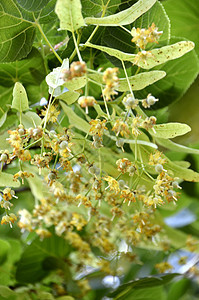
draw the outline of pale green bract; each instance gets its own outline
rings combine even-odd
[[[150,69],[156,66],[164,63],[171,60],[178,58],[191,51],[194,47],[195,46],[193,42],[189,41],[183,41],[167,46],[163,47],[159,49],[154,49],[150,51],[143,51],[143,56],[138,57],[138,55],[127,53],[122,52],[122,51],[107,47],[103,46],[96,45],[89,43],[85,43],[86,46],[100,50],[112,56],[114,56],[121,60],[128,61],[129,61],[138,66],[144,69]]]
[[[56,5],[55,10],[56,14],[57,14],[60,21],[60,28],[64,30],[68,30],[72,32],[85,25],[83,17],[81,11],[81,4],[80,0],[58,0]]]
[[[113,15],[101,18],[88,17],[86,18],[85,19],[86,24],[100,25],[103,26],[112,26],[125,25],[129,24],[133,22],[152,7],[156,1],[157,0],[141,0],[139,1],[129,8]]]
[[[13,175],[8,173],[0,172],[0,186],[3,187],[7,187],[7,186],[11,187],[15,187],[15,188],[20,186],[20,184],[19,180],[14,181],[13,179]]]
[[[174,137],[183,135],[191,131],[191,127],[186,124],[178,123],[165,123],[167,124],[162,124],[154,125],[154,130],[156,131],[150,130],[150,134],[156,137],[161,138],[174,138]]]
[[[63,101],[67,104],[70,105],[76,101],[78,99],[80,94],[78,92],[72,91],[68,91],[66,92],[61,94],[54,99],[58,99]]]
[[[129,77],[129,81],[131,85],[132,89],[132,90],[137,91],[135,90],[140,90],[144,88],[165,77],[166,76],[166,72],[162,71],[151,71],[151,72],[136,74],[138,75],[131,76]],[[129,86],[127,81],[126,78],[119,78],[119,82],[118,86],[115,87],[115,90],[123,92],[125,91],[129,91]],[[102,74],[89,74],[88,77],[89,78],[97,82],[99,82],[102,84],[104,84],[102,77]]]
[[[52,72],[49,73],[46,77],[46,81],[49,87],[53,88],[51,89],[56,89],[58,87],[63,85],[65,81],[64,81],[62,77],[63,73],[63,70],[68,70],[69,68],[69,61],[68,59],[64,59],[63,63],[62,63],[61,67],[54,68]]]
[[[62,102],[61,101],[61,105],[65,113],[69,119],[70,124],[80,130],[86,133],[88,133],[90,129],[90,127],[89,123],[88,123],[80,117],[69,107],[64,103]]]
[[[129,77],[129,81],[131,85],[132,89],[132,90],[137,91],[135,90],[140,90],[154,83],[159,80],[160,80],[166,76],[166,72],[162,71],[149,71],[151,72],[143,73],[142,73]],[[120,80],[119,78],[119,86],[115,89],[122,92],[130,90],[126,79],[125,78],[121,78]]]
[[[13,98],[12,105],[11,107],[19,111],[20,113],[29,109],[28,100],[27,94],[25,89],[21,83],[17,82],[16,81],[13,91]]]

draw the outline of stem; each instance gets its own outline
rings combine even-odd
[[[97,25],[88,39],[85,44],[89,42],[90,42],[90,41],[98,29],[99,27],[99,25]],[[103,17],[103,16],[102,15],[102,17]]]
[[[69,59],[69,62],[71,62],[75,56],[77,52],[76,48],[75,48],[71,55]],[[77,36],[77,45],[79,45],[81,37],[81,36],[79,33]]]
[[[61,64],[63,63],[62,59],[61,58],[56,52],[48,39],[43,31],[42,27],[40,25],[35,18],[34,16],[35,22],[35,23],[40,32],[47,44],[50,48],[54,54]]]
[[[56,167],[57,162],[59,155],[58,153],[55,158],[53,169],[57,168]]]
[[[81,57],[81,54],[80,54],[78,46],[74,32],[72,32],[72,34],[75,46],[79,60],[81,63],[83,61]]]
[[[25,146],[24,150],[28,149],[39,142],[40,141],[43,139],[41,138],[37,140],[26,147]]]
[[[100,173],[100,179],[102,176],[102,163],[101,156],[101,152],[100,148],[98,149],[99,159]]]
[[[131,36],[132,34],[130,33],[132,32],[128,30],[128,29],[121,25],[118,26],[120,27],[124,30],[127,31]]]
[[[110,116],[108,108],[107,103],[105,99],[103,94],[103,90],[102,90],[102,94],[104,102],[104,103],[106,110],[109,121],[110,120]],[[102,89],[102,85],[101,88]]]
[[[99,27],[99,25],[97,25],[88,39],[85,44],[89,42],[92,38],[98,29]],[[108,0],[106,4],[103,8],[103,9],[101,17],[102,19],[104,17],[106,10],[107,7],[110,1],[111,0]]]
[[[141,68],[139,67],[138,67],[136,72],[135,74],[136,76],[139,72]]]
[[[130,82],[128,76],[125,66],[124,62],[125,61],[121,60],[122,64],[125,74],[126,78],[129,88],[130,91],[133,98],[134,98],[134,96]]]

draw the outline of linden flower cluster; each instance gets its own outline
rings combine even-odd
[[[87,66],[86,68],[86,63],[82,61],[83,62],[77,61],[75,62],[73,62],[70,66],[69,70],[63,69],[62,72],[62,78],[65,82],[66,81],[70,80],[74,78],[84,76],[82,75],[86,74]]]
[[[90,96],[81,96],[78,100],[78,102],[81,107],[86,109],[86,114],[88,114],[88,108],[90,105],[90,107],[94,106],[97,102],[94,97]]]
[[[14,191],[8,187],[1,191],[0,206],[6,210],[1,223],[11,225],[18,219],[17,223],[22,232],[35,232],[42,239],[49,238],[53,233],[65,239],[71,248],[71,252],[67,258],[70,267],[74,274],[81,272],[87,264],[109,274],[122,274],[115,262],[118,257],[125,257],[127,261],[137,263],[139,259],[136,254],[135,248],[153,244],[158,245],[165,251],[169,250],[170,242],[162,240],[164,233],[161,222],[157,219],[157,212],[158,206],[177,201],[179,185],[178,180],[167,168],[167,159],[160,151],[152,149],[150,154],[146,151],[143,156],[144,143],[140,148],[139,135],[155,131],[156,117],[147,117],[144,113],[138,114],[139,102],[145,108],[149,108],[159,100],[150,94],[144,100],[135,99],[131,90],[131,94],[126,93],[120,107],[110,115],[93,117],[87,116],[89,129],[81,134],[73,128],[74,124],[68,128],[61,128],[59,121],[59,107],[51,102],[40,114],[44,117],[39,126],[25,128],[21,123],[17,128],[8,131],[9,135],[8,141],[13,151],[0,151],[1,168],[8,167],[14,159],[19,168],[13,176],[13,182],[21,181],[23,185],[29,183],[32,190],[36,181],[43,187],[31,214],[27,209],[20,209],[17,216],[10,211],[12,204],[11,200],[16,197]],[[109,68],[104,72],[103,79],[106,86],[102,93],[106,101],[110,100],[115,95],[118,83],[117,68]],[[74,62],[64,75],[66,80],[85,75],[86,67],[84,62]],[[96,102],[93,96],[80,96],[78,109],[92,107]],[[146,32],[148,41],[155,41],[155,28],[153,24]],[[156,265],[157,271],[162,272],[172,269],[166,262]],[[187,247],[194,250],[197,246],[191,238],[187,242]],[[125,243],[128,249],[127,253],[121,252],[121,243]],[[88,290],[87,282],[83,280],[77,283]],[[113,103],[105,103],[107,107]],[[73,113],[75,114],[75,103]]]
[[[136,30],[135,26],[131,31],[131,33],[133,37],[132,42],[134,42],[139,48],[144,50],[146,47],[148,43],[158,43],[158,39],[159,39],[163,32],[162,31],[158,31],[158,29],[154,23],[152,23],[152,25],[146,29],[137,28]]]
[[[137,64],[141,61],[145,63],[146,64],[147,63],[147,59],[151,57],[152,55],[150,51],[147,51],[145,50],[148,43],[158,43],[158,41],[163,32],[162,31],[158,31],[158,29],[154,23],[152,23],[152,24],[148,29],[136,28],[132,28],[131,33],[133,37],[133,38],[131,41],[135,43],[136,45],[141,51],[138,52],[135,58],[134,63]]]
[[[117,75],[118,69],[119,68],[107,68],[103,74],[103,81],[106,85],[102,92],[104,96],[106,101],[109,101],[113,99],[111,98],[119,93],[115,90],[118,86],[119,79]]]

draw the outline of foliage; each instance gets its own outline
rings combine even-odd
[[[197,54],[198,36],[195,31],[190,29],[188,19],[183,33],[180,28],[184,18],[181,7],[188,12],[194,26],[198,24],[194,17],[196,1],[191,4],[186,0],[161,2],[154,0],[125,1],[117,0],[48,0],[42,1],[2,0],[0,6],[0,104],[0,162],[1,166],[0,179],[1,230],[0,249],[0,299],[56,299],[65,300],[82,299],[86,300],[103,299],[197,299],[198,291],[196,285],[198,278],[199,225],[196,220],[181,228],[169,225],[172,215],[188,210],[192,219],[199,213],[196,199],[199,190],[195,185],[191,193],[185,181],[194,183],[199,182],[197,167],[190,168],[190,163],[186,161],[186,155],[197,164],[199,151],[196,146],[182,145],[172,139],[186,134],[192,130],[186,123],[167,122],[167,107],[182,97],[197,77],[199,69],[199,62]],[[172,257],[179,260],[172,264]]]

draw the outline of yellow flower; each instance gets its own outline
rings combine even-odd
[[[41,112],[42,116],[44,116],[45,118],[46,114],[48,114],[47,117],[47,122],[50,122],[55,123],[57,120],[58,116],[60,113],[60,111],[58,111],[56,106],[52,105],[50,105],[50,107],[45,109],[44,111],[42,108]]]
[[[119,183],[112,177],[111,176],[107,176],[103,178],[106,182],[107,181],[109,186],[107,186],[111,189],[109,190],[113,190],[117,193],[119,193],[120,189],[119,187]]]
[[[17,219],[16,215],[12,213],[8,214],[10,215],[6,215],[2,217],[1,224],[8,224],[9,222],[11,229],[12,227],[12,225]]]
[[[71,225],[75,226],[78,231],[82,230],[82,229],[87,223],[87,222],[81,215],[77,213],[73,213],[72,216],[72,220],[70,222]]]
[[[156,270],[157,269],[159,273],[165,273],[165,271],[171,271],[173,268],[173,266],[167,262],[162,262],[155,265]]]
[[[94,120],[92,120],[88,123],[92,126],[91,127],[89,131],[92,135],[97,135],[101,137],[103,134],[104,129],[108,129],[105,126],[106,120],[100,121],[102,120],[96,119]]]
[[[123,137],[124,135],[128,137],[130,135],[130,131],[127,123],[123,122],[121,119],[117,119],[116,122],[115,122],[113,127],[112,130],[113,131],[117,134],[116,135],[117,137],[120,133]]]

